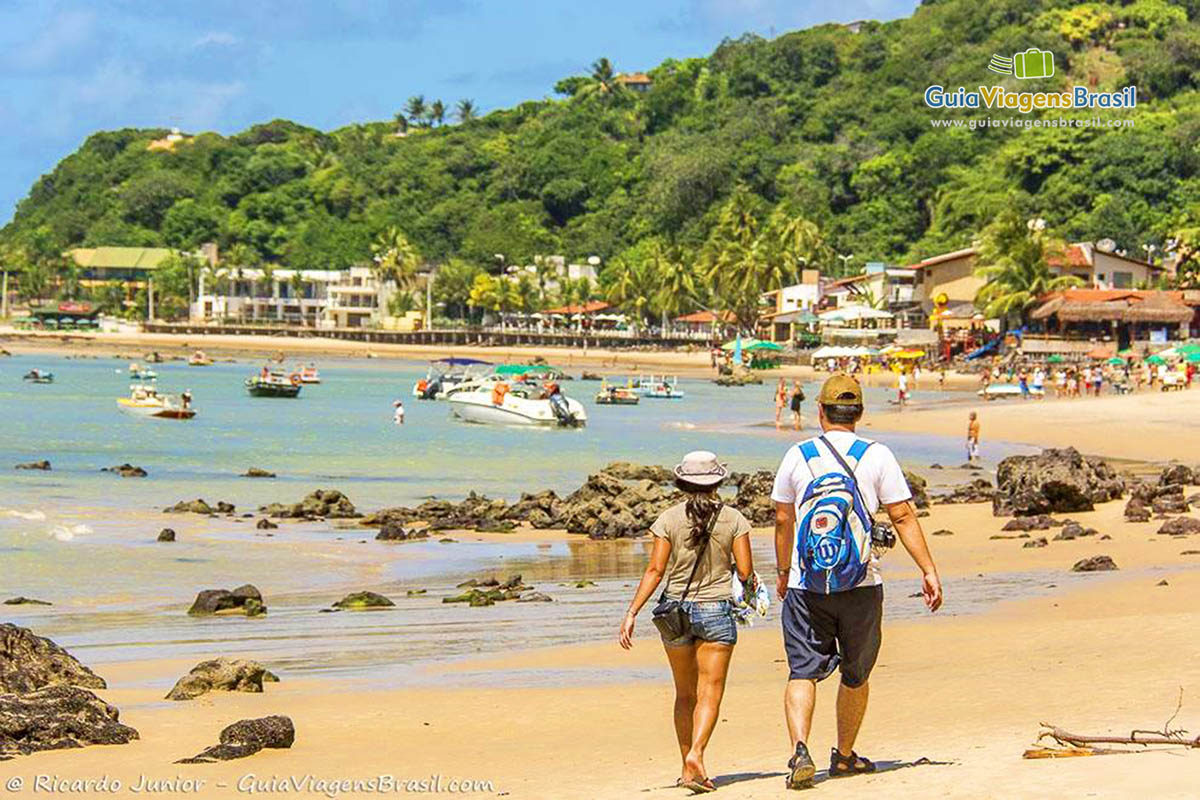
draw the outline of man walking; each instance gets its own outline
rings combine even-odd
[[[816,683],[840,669],[841,682],[837,698],[837,746],[831,751],[829,773],[833,778],[875,771],[874,763],[856,754],[853,748],[867,707],[870,675],[880,649],[883,589],[875,546],[891,546],[895,539],[881,529],[877,534],[872,517],[882,505],[906,549],[922,572],[924,601],[931,612],[942,605],[942,586],[911,501],[911,493],[897,460],[886,446],[856,436],[855,427],[863,413],[863,395],[857,380],[837,374],[825,382],[818,397],[819,420],[823,435],[789,448],[778,470],[772,495],[776,508],[777,591],[783,602],[783,632],[790,673],[785,695],[785,714],[793,748],[787,783],[788,789],[808,788],[816,770],[807,746],[816,696]]]
[[[968,463],[975,463],[979,457],[979,447],[981,428],[976,411],[970,411],[969,416],[967,434],[967,447]]]

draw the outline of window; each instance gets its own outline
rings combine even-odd
[[[1125,272],[1115,271],[1112,276],[1112,282],[1113,288],[1126,289],[1133,287],[1133,276],[1131,272]]]

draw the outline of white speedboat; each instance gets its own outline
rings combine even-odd
[[[129,378],[133,380],[153,380],[157,378],[157,373],[153,370],[142,366],[135,362],[130,364],[128,370]]]
[[[130,386],[130,396],[117,399],[118,408],[124,412],[139,416],[169,419],[191,419],[197,414],[190,404],[190,397],[186,394],[177,399],[167,395],[159,394],[156,387],[152,385],[135,384]]]
[[[629,387],[644,397],[656,399],[682,399],[684,395],[683,391],[678,388],[678,378],[674,376],[651,376],[637,376],[631,379]]]
[[[452,358],[433,360],[425,378],[415,382],[412,393],[415,398],[424,400],[445,399],[452,389],[470,381],[478,381],[491,372],[491,364],[485,361],[469,358]]]
[[[587,414],[582,404],[546,387],[529,384],[516,384],[511,387],[502,381],[489,390],[482,389],[456,392],[447,398],[453,414],[464,421],[487,424],[574,428],[586,426]]]

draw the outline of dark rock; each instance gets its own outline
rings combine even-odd
[[[581,374],[580,380],[585,381],[599,381],[604,379],[600,374],[584,370]]]
[[[1181,551],[1180,555],[1200,555],[1200,550],[1184,550],[1186,551]]]
[[[430,537],[428,531],[424,529],[407,529],[397,522],[386,522],[380,529],[375,538],[384,541],[404,541],[414,539],[422,539]]]
[[[1108,555],[1098,555],[1092,557],[1083,559],[1075,563],[1070,571],[1077,572],[1110,571],[1119,569],[1114,561]]]
[[[1046,530],[1052,527],[1062,526],[1062,522],[1055,519],[1048,515],[1042,514],[1029,517],[1018,517],[1008,521],[1002,528],[1003,531],[1023,531]]]
[[[248,584],[231,591],[223,589],[210,589],[199,592],[188,614],[192,616],[205,616],[218,614],[241,613],[248,617],[260,616],[267,613],[267,609],[257,588]]]
[[[102,471],[115,473],[121,477],[146,477],[148,473],[145,469],[128,463],[125,463],[117,466],[102,468]]]
[[[171,691],[166,695],[166,699],[179,701],[192,699],[212,691],[232,691],[254,693],[262,693],[264,680],[279,680],[257,661],[221,657],[199,663],[186,675],[179,679]]]
[[[0,760],[15,754],[27,755],[39,751],[74,748],[96,744],[112,745],[125,744],[138,738],[137,730],[120,723],[118,710],[86,689],[68,685],[56,684],[24,693],[0,693]]]
[[[1127,503],[1124,509],[1124,516],[1127,522],[1146,522],[1150,520],[1151,516],[1151,510],[1139,497],[1133,496]]]
[[[262,718],[241,720],[230,725],[220,732],[220,744],[210,747],[193,757],[181,760],[175,763],[209,763],[247,757],[267,748],[287,749],[293,745],[295,740],[295,729],[292,720],[285,716],[276,715]]]
[[[953,531],[946,529],[940,529],[932,532],[931,536],[950,536],[955,535]]]
[[[932,470],[941,470],[945,468],[939,463],[933,463],[928,467]]]
[[[673,483],[674,475],[670,468],[654,465],[644,465],[627,462],[612,462],[603,468],[603,472],[625,481],[649,480],[660,484]]]
[[[209,515],[214,513],[214,509],[203,500],[199,498],[191,501],[179,501],[173,506],[164,509],[164,513],[192,513]]]
[[[369,591],[360,591],[346,596],[333,604],[334,608],[345,610],[362,610],[395,607],[394,602],[385,596]]]
[[[1164,468],[1160,474],[1158,482],[1161,485],[1193,485],[1200,483],[1200,479],[1192,468],[1181,464],[1171,464]]]
[[[1029,540],[1022,545],[1023,548],[1040,548],[1048,546],[1049,543],[1045,537],[1038,537],[1038,538]]]
[[[49,602],[22,596],[16,596],[5,600],[2,604],[11,606],[22,605],[49,606],[53,604]]]
[[[233,514],[236,508],[233,504],[223,501],[218,501],[216,508],[216,513],[227,514]]]
[[[993,504],[994,515],[1028,516],[1057,512],[1092,511],[1095,503],[1118,499],[1124,491],[1124,480],[1103,460],[1085,457],[1073,448],[1044,450],[1035,456],[1010,456],[1001,462],[997,471],[997,489]]]
[[[1155,514],[1186,514],[1190,509],[1189,505],[1181,493],[1160,496],[1155,498],[1151,501],[1151,510]]]
[[[176,542],[176,532],[170,528],[162,528],[157,537],[157,542]]]
[[[1109,534],[1105,534],[1098,537],[1100,541],[1104,541],[1111,540],[1112,538]]]
[[[737,487],[737,493],[732,504],[755,526],[773,525],[775,517],[775,505],[771,497],[774,481],[774,474],[766,470],[760,470],[753,473],[736,475],[735,480]]]
[[[242,474],[242,477],[253,478],[275,478],[276,474],[273,472],[255,467],[251,467],[246,472]]]
[[[410,589],[406,591],[406,596],[412,597],[419,596],[427,594],[428,589],[421,588],[416,589]]]
[[[41,460],[37,461],[16,464],[14,469],[21,470],[36,470],[47,471],[51,470],[51,463],[47,460]]]
[[[541,592],[534,591],[523,595],[516,599],[518,603],[533,602],[553,602],[553,598]]]
[[[940,504],[957,504],[990,502],[994,500],[996,490],[988,479],[978,478],[952,487],[948,493],[939,495],[933,498],[933,502]]]
[[[1167,580],[1166,579],[1162,579],[1155,585],[1160,587],[1165,586],[1169,586],[1169,584]]]
[[[970,462],[959,465],[959,469],[963,470],[976,471],[981,471],[985,468],[979,464]]]
[[[322,489],[311,493],[297,503],[289,504],[274,503],[258,509],[272,517],[306,519],[324,519],[355,518],[361,516],[347,497],[338,490]]]
[[[38,636],[25,628],[8,623],[0,623],[0,693],[24,694],[55,685],[71,685],[94,689],[106,689],[105,681],[98,676],[51,640]]]
[[[1059,533],[1054,538],[1054,540],[1072,540],[1087,535],[1084,528],[1077,523],[1072,522],[1063,526]]]
[[[1182,536],[1200,534],[1200,519],[1196,519],[1191,517],[1176,517],[1163,523],[1157,532],[1159,534]]]
[[[256,523],[256,528],[260,530],[271,530],[276,529],[280,526],[266,517],[259,519]]]
[[[913,496],[913,502],[916,508],[921,509],[925,509],[929,508],[930,504],[926,489],[927,483],[924,478],[907,470],[903,470],[903,474]]]

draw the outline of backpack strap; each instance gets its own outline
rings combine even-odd
[[[849,458],[853,460],[856,467],[869,447],[873,444],[873,442],[860,439],[856,439],[849,449],[847,454]],[[827,446],[830,443],[826,442]]]

